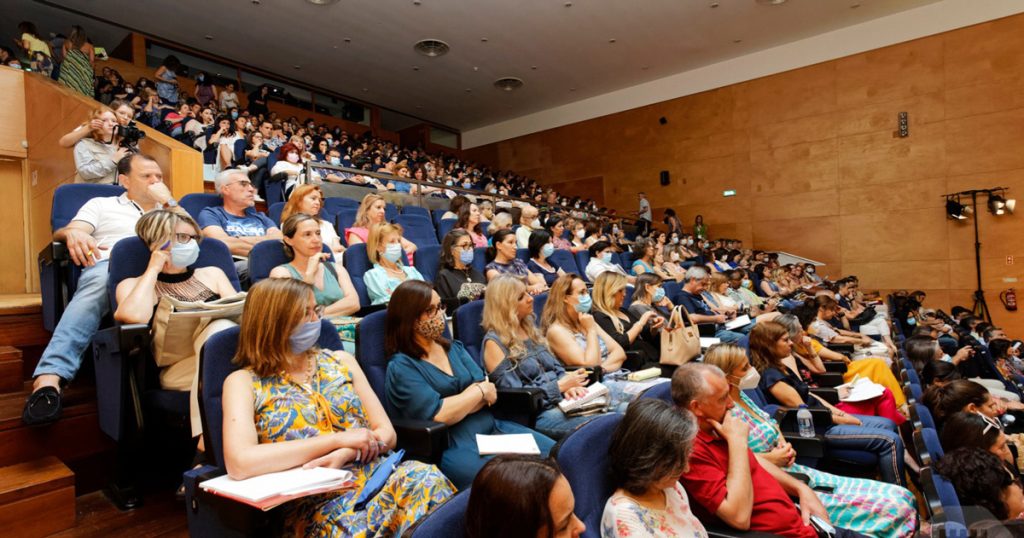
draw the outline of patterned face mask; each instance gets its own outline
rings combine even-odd
[[[427,319],[418,321],[415,328],[416,332],[429,340],[434,341],[442,336],[445,326],[444,309],[438,309],[435,315]]]

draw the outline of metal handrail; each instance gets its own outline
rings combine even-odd
[[[467,189],[463,187],[441,183],[401,177],[393,174],[385,174],[309,160],[305,161],[305,178],[303,182],[309,182],[312,175],[313,168],[322,168],[350,174],[370,177],[386,181],[395,181],[447,190],[480,198],[526,203],[542,210],[569,212],[582,210],[556,205],[551,205],[544,202],[539,203],[530,199],[495,193],[490,193],[474,189]],[[637,223],[638,219],[631,217],[595,211],[585,211],[586,215],[604,217]],[[414,189],[407,194],[421,198],[425,196],[420,189]]]

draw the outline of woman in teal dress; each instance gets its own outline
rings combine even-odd
[[[316,305],[324,307],[324,316],[346,316],[354,314],[360,307],[359,299],[348,273],[341,264],[330,261],[329,254],[323,252],[323,242],[320,219],[300,212],[287,217],[281,226],[284,252],[291,262],[275,267],[268,275],[273,278],[294,278],[312,284]]]
[[[449,448],[443,453],[440,468],[459,489],[468,487],[479,470],[491,456],[480,456],[477,448],[476,434],[532,434],[542,455],[546,456],[554,444],[553,440],[517,423],[496,419],[488,408],[497,401],[496,386],[486,378],[482,369],[470,356],[460,341],[447,341],[443,336],[445,319],[440,297],[427,282],[409,279],[396,288],[388,307],[385,346],[391,358],[387,368],[385,387],[387,404],[394,413],[404,418],[442,422],[449,426]]]
[[[361,537],[374,536],[398,536],[428,512],[453,494],[453,486],[435,466],[413,461],[402,462],[389,475],[382,489],[358,511],[354,504],[370,477],[380,468],[395,446],[396,434],[360,367],[350,354],[316,349],[321,323],[310,284],[291,279],[266,279],[251,288],[244,311],[235,362],[241,367],[225,380],[223,393],[225,466],[230,477],[240,479],[301,467],[341,467],[354,473],[355,488],[299,499],[285,505],[285,534],[299,536]]]
[[[782,436],[774,420],[743,393],[742,389],[756,388],[760,376],[750,365],[745,350],[732,344],[718,344],[710,348],[702,362],[719,367],[727,376],[731,390],[730,395],[734,404],[730,412],[745,422],[750,428],[748,441],[750,449],[760,458],[767,460],[788,472],[802,473],[810,477],[810,487],[815,488],[832,488],[832,493],[817,493],[833,525],[877,538],[899,538],[913,536],[916,528],[917,517],[914,496],[903,487],[873,480],[852,478],[825,473],[793,462],[796,455],[791,446]]]

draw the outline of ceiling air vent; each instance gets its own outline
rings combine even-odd
[[[524,84],[523,80],[516,77],[504,77],[494,81],[494,86],[499,89],[506,91],[512,91],[521,88]]]
[[[437,57],[442,56],[448,53],[450,49],[449,45],[443,41],[435,39],[425,39],[418,42],[414,45],[414,49],[421,54],[428,57]]]

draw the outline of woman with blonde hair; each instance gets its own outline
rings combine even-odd
[[[143,215],[136,224],[135,232],[151,251],[149,264],[141,276],[123,279],[116,287],[115,294],[118,304],[113,316],[116,321],[128,324],[150,324],[160,299],[164,296],[187,302],[207,301],[234,296],[237,292],[226,274],[216,266],[189,268],[198,259],[202,237],[198,224],[183,209],[175,208],[170,210],[154,210]],[[194,338],[193,355],[182,358],[160,370],[160,382],[163,389],[190,392],[190,420],[193,437],[199,436],[202,430],[197,399],[198,365],[199,350],[211,334],[235,324],[227,320],[215,320]],[[201,440],[198,451],[204,450]]]
[[[548,341],[548,345],[552,352],[564,365],[575,367],[581,366],[588,367],[601,366],[605,372],[612,372],[620,369],[626,358],[624,349],[598,325],[591,314],[592,298],[588,293],[585,282],[577,274],[569,273],[558,278],[552,286],[542,312],[541,327]]]
[[[372,225],[366,245],[368,258],[375,266],[364,274],[363,278],[372,305],[384,304],[388,303],[394,290],[403,282],[409,279],[424,280],[420,272],[414,267],[403,265],[402,260],[403,240],[401,236],[402,229],[399,225],[385,223]]]
[[[655,334],[663,326],[664,320],[657,312],[651,309],[638,316],[623,308],[628,281],[624,275],[608,271],[598,276],[593,289],[593,317],[600,328],[620,345],[624,350],[636,352],[638,356],[625,362],[624,367],[635,371],[658,365],[660,353]]]
[[[385,411],[355,359],[349,353],[319,349],[316,345],[322,325],[311,285],[294,279],[265,279],[251,288],[244,313],[234,362],[241,368],[226,378],[223,389],[225,465],[230,478],[242,479],[295,468],[331,467],[348,469],[354,474],[355,487],[291,502],[283,523],[289,534],[312,536],[397,536],[454,493],[454,487],[435,466],[408,459],[392,470],[379,493],[373,496],[361,511],[354,505],[371,477],[384,465],[398,438]]]
[[[314,295],[318,305],[324,307],[324,316],[346,316],[355,313],[360,307],[358,295],[345,268],[339,263],[330,261],[329,255],[322,250],[321,221],[314,216],[304,213],[295,213],[285,219],[282,225],[282,245],[286,256],[290,258],[289,263],[279,265],[271,271],[269,276],[273,278],[294,278],[305,282],[313,286]]]
[[[776,422],[744,394],[744,390],[756,388],[759,380],[758,371],[750,365],[745,349],[732,344],[718,344],[711,347],[704,356],[703,363],[719,367],[725,374],[730,386],[730,397],[734,405],[729,412],[749,426],[748,444],[752,451],[787,472],[806,474],[810,479],[809,486],[818,491],[818,496],[834,525],[860,533],[881,538],[896,538],[913,536],[915,528],[914,498],[910,492],[901,487],[872,480],[845,477],[826,473],[795,463],[795,451],[782,435]],[[829,493],[820,493],[824,490],[833,490]]]
[[[333,224],[326,219],[321,218],[324,196],[319,186],[311,184],[303,184],[295,187],[283,208],[280,217],[282,224],[295,213],[303,213],[316,218],[319,223],[320,235],[321,240],[337,255],[343,254],[345,249]]]
[[[118,123],[117,117],[114,111],[106,107],[100,107],[92,112],[87,123],[91,131],[89,136],[84,137],[74,144],[74,159],[77,172],[75,178],[75,183],[117,184],[117,164],[126,156],[130,154],[130,150],[118,146],[116,134]]]
[[[358,210],[353,226],[345,230],[345,237],[349,246],[360,243],[368,243],[371,226],[386,223],[386,203],[383,197],[372,193],[366,195],[363,199]],[[402,249],[407,253],[409,263],[413,263],[413,254],[417,248],[415,244],[399,236],[399,242]],[[369,256],[370,249],[368,246],[367,251]],[[401,228],[398,233],[401,234]]]
[[[485,299],[482,326],[486,331],[483,342],[484,365],[490,377],[498,388],[536,387],[543,391],[542,411],[536,420],[535,429],[557,441],[594,416],[568,417],[556,406],[561,400],[578,398],[586,393],[588,375],[585,369],[579,368],[567,373],[562,365],[549,351],[536,327],[533,307],[534,299],[521,280],[511,276],[504,275],[496,278],[489,284]]]

